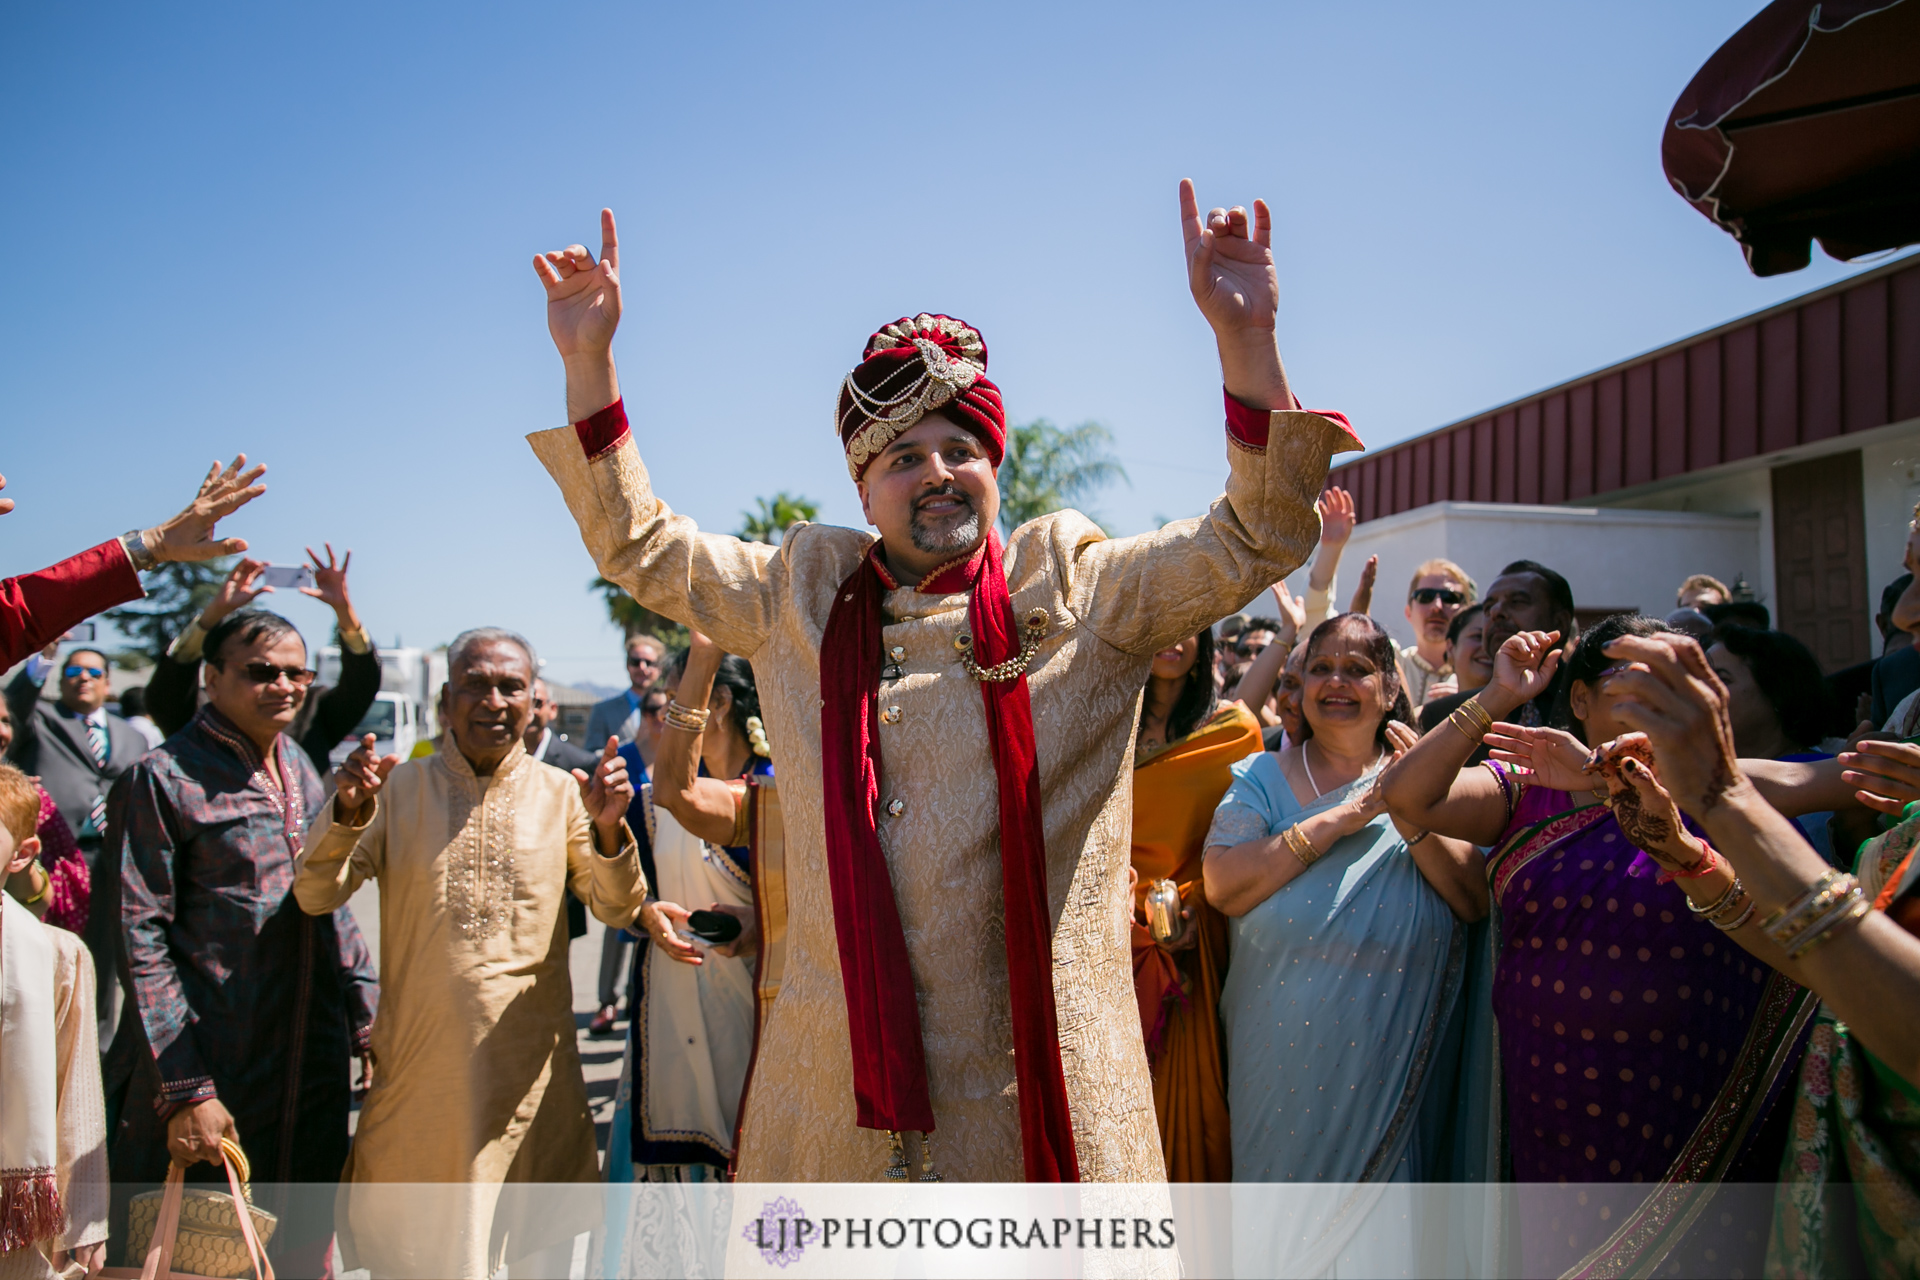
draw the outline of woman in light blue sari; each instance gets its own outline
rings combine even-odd
[[[1280,1212],[1236,1213],[1236,1246],[1289,1274],[1411,1272],[1421,1243],[1407,1235],[1373,1228],[1357,1240],[1387,1182],[1427,1182],[1443,1176],[1436,1147],[1456,1101],[1460,993],[1468,959],[1467,924],[1488,911],[1483,863],[1472,846],[1395,825],[1375,786],[1380,771],[1415,740],[1390,636],[1363,614],[1345,614],[1319,625],[1306,644],[1300,745],[1240,762],[1206,839],[1205,880],[1208,899],[1230,919],[1231,961],[1220,1004],[1226,1036],[1235,1182],[1323,1184],[1322,1193],[1288,1197]]]

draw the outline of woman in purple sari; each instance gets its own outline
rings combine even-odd
[[[1779,1165],[1786,1107],[1775,1105],[1790,1084],[1812,1002],[1805,991],[1742,950],[1722,931],[1751,925],[1723,907],[1733,875],[1677,810],[1644,806],[1629,778],[1639,761],[1621,762],[1609,777],[1553,771],[1538,776],[1499,761],[1462,769],[1482,739],[1523,761],[1534,739],[1499,733],[1501,718],[1545,689],[1559,662],[1555,633],[1516,634],[1498,652],[1493,682],[1412,748],[1384,782],[1389,807],[1406,822],[1493,849],[1486,860],[1495,916],[1492,986],[1503,1181],[1554,1185],[1522,1187],[1513,1270],[1525,1275],[1759,1274],[1767,1230],[1765,1194],[1710,1202],[1724,1183],[1771,1182]],[[1568,662],[1564,710],[1583,743],[1601,744],[1630,731],[1615,715],[1620,671],[1601,651],[1616,638],[1667,630],[1651,619],[1623,615],[1605,620],[1581,641]]]

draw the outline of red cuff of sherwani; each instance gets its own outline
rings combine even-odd
[[[629,427],[623,404],[623,399],[619,399],[586,419],[572,424],[589,462],[596,460],[615,449],[629,434]]]
[[[1237,442],[1249,448],[1264,449],[1268,442],[1270,423],[1269,411],[1248,406],[1223,389],[1226,412],[1226,425],[1229,435]],[[1355,440],[1356,446],[1363,448],[1346,415],[1338,411],[1316,410],[1311,411],[1334,422]],[[1297,397],[1292,397],[1292,409],[1301,410]]]

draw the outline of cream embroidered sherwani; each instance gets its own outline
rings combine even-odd
[[[554,1183],[598,1180],[595,1139],[576,1046],[562,894],[570,890],[611,927],[631,924],[644,900],[645,885],[630,832],[616,857],[599,856],[577,782],[566,771],[528,759],[520,742],[491,777],[477,777],[448,735],[432,755],[397,765],[376,797],[374,814],[359,828],[337,823],[332,799],[315,815],[293,890],[303,910],[318,915],[337,909],[368,877],[379,880],[382,998],[371,1041],[377,1065],[341,1183]],[[371,1266],[376,1275],[490,1275],[504,1258],[517,1258],[595,1224],[497,1217],[491,1189],[447,1209],[463,1215],[461,1223],[419,1221],[419,1205],[403,1194],[343,1187],[342,1239],[356,1248],[347,1267]]]
[[[106,1150],[106,1128],[95,1010],[96,977],[92,957],[79,937],[55,926],[44,925],[53,948],[58,1150],[56,1177],[69,1224],[61,1236],[0,1254],[0,1280],[49,1280],[57,1275],[48,1258],[52,1249],[72,1250],[107,1239],[110,1190]]]
[[[1332,453],[1352,447],[1349,436],[1318,414],[1273,412],[1264,450],[1231,443],[1228,490],[1206,516],[1114,541],[1078,512],[1050,514],[1015,531],[1004,556],[1015,617],[1043,608],[1052,622],[1028,673],[1043,793],[1054,984],[1064,1070],[1081,1176],[1090,1181],[1163,1180],[1164,1172],[1130,964],[1128,880],[1134,723],[1152,655],[1240,607],[1298,565],[1319,533],[1314,505]],[[785,811],[790,928],[785,980],[768,1016],[743,1112],[738,1174],[743,1181],[880,1179],[888,1158],[885,1134],[856,1127],[849,1042],[826,860],[821,790],[819,650],[835,591],[872,545],[870,534],[832,526],[796,525],[778,548],[700,532],[656,497],[631,437],[588,463],[574,429],[534,434],[531,445],[559,485],[599,570],[649,608],[697,628],[753,663]],[[980,689],[959,664],[953,636],[966,628],[967,595],[927,596],[903,587],[885,595],[884,642],[903,674],[880,685],[883,776],[879,828],[918,989],[940,1173],[953,1180],[1019,1180],[1023,1175],[1004,943],[996,784]]]

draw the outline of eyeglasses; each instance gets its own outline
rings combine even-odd
[[[629,654],[626,661],[629,667],[637,667],[658,668],[658,660],[644,655],[636,654]]]
[[[1438,601],[1448,605],[1461,605],[1467,602],[1466,594],[1456,590],[1444,588],[1421,588],[1411,592],[1410,601],[1426,605]]]
[[[94,679],[102,678],[106,673],[104,669],[99,667],[75,664],[66,666],[63,672],[64,677],[70,679],[77,679],[83,677]]]
[[[1263,643],[1256,643],[1237,646],[1233,651],[1239,658],[1250,658],[1257,657],[1268,646]]]
[[[282,667],[263,662],[253,661],[245,664],[241,669],[249,681],[258,685],[270,685],[283,675],[296,687],[306,687],[312,683],[317,674],[314,670],[297,667]]]

